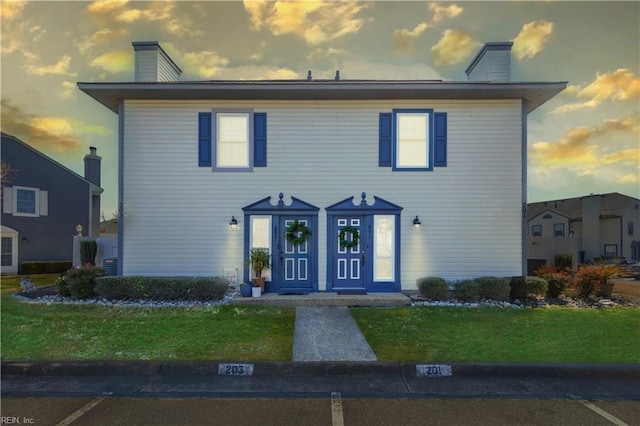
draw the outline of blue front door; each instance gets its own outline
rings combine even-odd
[[[278,263],[277,267],[278,275],[277,280],[279,293],[294,292],[309,292],[313,290],[313,281],[315,266],[315,252],[313,243],[315,240],[313,233],[305,243],[297,245],[291,243],[286,239],[285,232],[292,224],[296,220],[308,227],[312,227],[310,216],[280,216],[280,227],[281,231],[278,236],[276,259]]]
[[[371,261],[370,256],[370,242],[367,216],[337,216],[334,221],[334,228],[332,233],[334,237],[332,243],[335,248],[333,287],[334,291],[365,291],[369,268],[367,262]]]

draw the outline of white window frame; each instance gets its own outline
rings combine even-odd
[[[433,153],[434,147],[433,118],[434,114],[432,109],[393,109],[393,126],[394,130],[393,137],[393,170],[402,171],[433,171]],[[405,117],[423,117],[425,121],[425,133],[424,138],[425,148],[424,162],[417,164],[401,164],[401,151],[402,147],[401,132],[401,123]]]
[[[32,217],[40,217],[40,190],[37,188],[18,186],[13,186],[13,216]],[[35,193],[35,200],[34,213],[20,212],[18,210],[18,191],[29,191]]]
[[[235,110],[214,110],[212,120],[212,133],[213,145],[212,149],[213,159],[213,171],[252,171],[253,167],[254,136],[253,133],[253,110],[247,110],[233,109]],[[220,153],[220,118],[225,117],[246,117],[247,121],[247,139],[246,144],[247,152],[245,164],[229,165],[219,165]]]
[[[542,237],[542,225],[538,224],[533,224],[531,230],[531,236],[534,237]],[[536,228],[539,229],[539,233],[536,232]]]
[[[553,236],[556,237],[565,237],[565,228],[564,223],[554,223],[553,226]],[[561,231],[559,236],[558,233],[559,233],[557,227],[560,227],[559,231]]]

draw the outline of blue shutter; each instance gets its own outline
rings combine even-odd
[[[392,167],[392,113],[379,113],[379,167]]]
[[[447,167],[447,113],[434,113],[434,166],[439,167]]]
[[[198,122],[198,163],[199,167],[212,166],[212,160],[212,113],[199,113]]]
[[[254,127],[253,135],[254,139],[254,167],[267,167],[267,117],[266,113],[253,113]]]

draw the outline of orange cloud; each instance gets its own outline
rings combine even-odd
[[[2,24],[6,25],[21,15],[23,10],[27,3],[26,1],[2,1],[0,4],[0,19],[2,20]]]
[[[446,18],[452,18],[462,14],[463,8],[456,5],[444,6],[437,3],[430,3],[428,7],[433,12],[433,16],[432,21],[437,23],[442,21]]]
[[[586,108],[594,108],[606,100],[623,100],[621,101],[634,100],[637,102],[640,100],[640,77],[636,76],[630,69],[617,69],[616,71],[606,74],[598,74],[595,80],[591,83],[584,87],[574,86],[569,94],[575,94],[577,98],[588,99],[582,102],[568,104],[557,107],[553,112],[560,113],[569,112]]]
[[[565,166],[573,164],[583,167],[595,165],[601,163],[610,164],[629,160],[635,151],[637,157],[638,149],[626,149],[615,153],[605,154],[598,153],[598,146],[591,142],[595,139],[610,135],[616,132],[628,133],[639,136],[639,117],[629,117],[624,119],[615,119],[605,120],[600,127],[578,127],[571,130],[561,139],[555,142],[535,142],[531,147],[532,158],[538,163],[547,166]]]
[[[193,52],[185,53],[182,57],[182,63],[184,64],[185,72],[195,74],[201,77],[207,78],[211,78],[218,74],[221,69],[228,65],[229,61],[227,58],[220,56],[218,52],[206,50],[207,51]]]
[[[417,38],[423,34],[430,26],[429,24],[425,23],[420,23],[415,27],[411,30],[405,29],[401,29],[395,30],[392,36],[393,41],[396,49],[401,50],[406,50],[412,48]]]
[[[45,66],[41,65],[27,64],[24,68],[27,74],[40,76],[49,74],[60,75],[76,76],[78,74],[69,70],[71,59],[70,55],[64,55],[59,61],[52,65]]]
[[[636,147],[634,148],[630,148],[610,154],[602,156],[601,162],[605,164],[612,164],[626,162],[631,162],[640,165],[640,147]]]
[[[36,148],[40,150],[58,152],[60,153],[75,150],[82,146],[82,142],[78,136],[74,134],[74,128],[66,119],[59,117],[39,117],[25,112],[20,108],[3,98],[1,102],[2,110],[1,114],[3,131],[10,134],[15,135]]]
[[[447,29],[443,32],[441,37],[437,44],[432,47],[431,52],[431,56],[435,66],[446,66],[460,63],[471,55],[473,51],[479,47],[480,43],[474,39],[472,35],[466,32]]]
[[[518,59],[524,59],[531,58],[539,53],[547,42],[549,37],[553,33],[554,25],[552,22],[544,21],[536,21],[525,24],[518,35],[513,41],[513,46],[512,51]]]
[[[91,3],[87,6],[87,11],[93,14],[99,15],[109,13],[122,8],[128,3],[128,0],[98,0]]]
[[[127,30],[123,29],[124,28],[118,29],[104,28],[91,35],[86,37],[81,41],[77,45],[79,51],[83,53],[97,45],[101,45],[110,43],[119,38],[127,34]]]
[[[246,12],[249,16],[250,29],[256,31],[266,29],[276,36],[288,34],[293,34],[303,38],[309,45],[316,45],[354,33],[358,32],[366,20],[356,16],[368,6],[354,1],[329,2],[315,1],[294,2],[280,1],[271,2],[263,1],[249,1],[245,0],[243,4]]]
[[[90,62],[90,66],[100,68],[109,73],[118,73],[130,71],[133,66],[133,58],[131,52],[128,50],[121,50],[119,51],[112,51],[98,56]]]

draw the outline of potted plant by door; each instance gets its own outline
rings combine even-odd
[[[269,252],[265,249],[251,249],[249,256],[248,263],[250,267],[254,273],[252,280],[253,287],[259,287],[263,293],[266,279],[262,275],[263,270],[270,268],[270,256]]]
[[[248,297],[252,296],[252,285],[248,284],[243,282],[243,283],[240,284],[240,290],[243,297]]]

